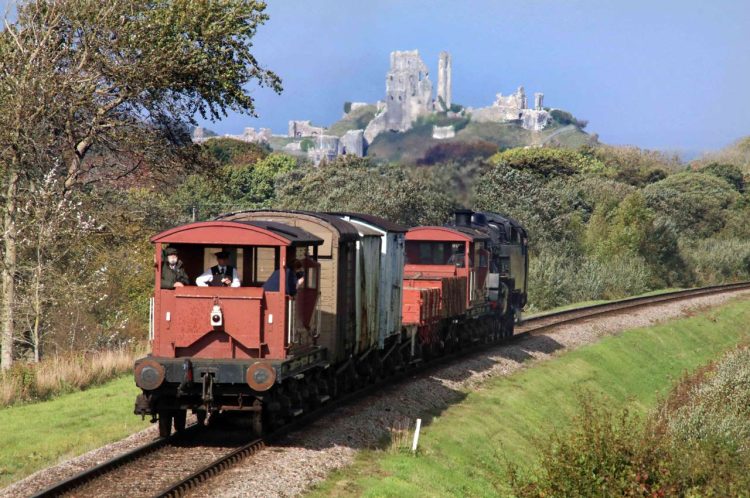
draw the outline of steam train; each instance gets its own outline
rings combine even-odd
[[[135,413],[159,422],[160,436],[184,430],[189,409],[201,424],[223,414],[239,415],[259,435],[341,395],[435,357],[480,343],[493,343],[511,335],[527,298],[528,236],[520,223],[495,213],[459,210],[453,222],[444,226],[405,227],[376,216],[344,212],[328,213],[262,210],[227,213],[212,220],[178,226],[154,236],[156,283],[152,300],[149,336],[152,353],[135,361],[135,382],[142,392],[136,399]],[[197,277],[213,266],[218,252],[239,277],[239,286],[194,285]],[[174,288],[161,288],[167,252],[177,253],[190,284]]]

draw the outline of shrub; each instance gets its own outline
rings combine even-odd
[[[680,233],[691,238],[701,238],[711,236],[722,229],[726,220],[727,212],[739,199],[739,195],[728,182],[713,175],[697,172],[684,172],[671,175],[663,180],[646,186],[643,190],[648,206],[658,214],[672,223]]]
[[[746,280],[750,278],[750,241],[743,239],[722,239],[715,238],[695,241],[683,241],[680,246],[680,252],[686,263],[692,275],[694,275],[698,282],[705,285],[717,284],[730,281]]]
[[[135,359],[145,354],[145,347],[140,345],[132,348],[120,348],[85,354],[66,354],[52,355],[37,364],[16,362],[9,371],[0,375],[0,407],[11,405],[18,402],[46,400],[55,396],[101,384],[132,370]]]
[[[543,147],[541,148],[518,148],[506,150],[491,157],[489,161],[494,165],[504,164],[514,169],[528,171],[549,178],[557,176],[568,176],[579,173],[607,173],[606,165],[591,155],[568,149]]]
[[[745,192],[745,183],[743,173],[737,165],[718,163],[714,162],[707,165],[699,170],[700,172],[710,174],[725,180],[739,192]]]
[[[642,421],[625,410],[618,413],[608,408],[607,400],[583,395],[579,412],[567,430],[558,432],[539,443],[542,449],[539,467],[523,476],[516,465],[509,465],[510,484],[518,497],[566,496],[589,497],[609,496],[652,497],[675,496],[744,496],[750,488],[750,407],[750,351],[745,347],[730,352],[718,361],[682,378],[669,395],[647,419]]]
[[[651,272],[644,260],[640,257],[622,255],[602,261],[592,258],[577,258],[571,255],[565,255],[546,250],[537,256],[533,256],[530,261],[528,289],[529,289],[529,311],[548,309],[576,302],[607,299],[615,299],[642,293],[650,289],[649,284],[652,280]]]
[[[551,116],[554,121],[563,126],[574,125],[580,129],[583,129],[587,126],[588,122],[584,120],[580,120],[576,118],[569,112],[557,109],[553,109],[550,113]]]
[[[252,163],[267,156],[271,151],[269,146],[265,144],[252,143],[230,138],[216,138],[205,142],[204,146],[208,153],[217,161],[221,164],[243,164]]]
[[[447,162],[465,163],[477,159],[484,159],[496,153],[498,149],[497,145],[484,141],[469,142],[449,142],[439,143],[430,147],[422,158],[416,162],[420,165],[432,165]]]
[[[612,146],[600,146],[589,149],[591,154],[614,171],[614,178],[621,182],[640,187],[659,181],[667,177],[670,172],[676,171],[683,166],[676,155],[668,155],[660,151],[645,150],[634,147]]]

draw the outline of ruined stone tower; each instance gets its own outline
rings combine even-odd
[[[418,50],[412,51],[396,51],[391,53],[391,67],[386,79],[386,97],[387,129],[395,131],[404,131],[410,129],[413,123],[419,116],[428,114],[431,110],[432,104],[432,84],[429,78],[429,72],[427,67],[419,56]]]
[[[442,51],[439,56],[438,71],[438,82],[437,95],[436,110],[449,110],[452,103],[451,61],[451,57],[448,52]]]
[[[538,92],[534,94],[535,103],[534,104],[534,109],[538,111],[544,110],[543,109],[543,104],[544,94],[539,92]]]
[[[411,129],[413,123],[418,117],[430,114],[433,110],[432,93],[432,84],[429,78],[429,71],[419,55],[418,49],[412,51],[395,51],[391,53],[391,67],[386,76],[386,95],[384,108],[368,125],[365,131],[365,139],[370,142],[380,133],[384,131],[393,131],[402,132]]]

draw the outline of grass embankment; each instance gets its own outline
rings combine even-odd
[[[479,390],[469,393],[465,401],[448,409],[422,430],[419,454],[415,457],[406,451],[374,450],[361,452],[353,466],[336,473],[311,494],[318,496],[505,496],[510,494],[506,472],[509,461],[526,468],[536,465],[541,444],[553,432],[565,428],[579,408],[579,393],[589,391],[605,397],[613,409],[625,407],[636,413],[645,414],[656,405],[657,401],[686,370],[692,370],[706,363],[748,336],[750,319],[750,301],[734,301],[719,308],[657,326],[632,330],[565,354],[510,376],[492,379]]]
[[[16,406],[0,409],[0,487],[5,486],[38,470],[111,442],[119,440],[149,425],[149,421],[132,414],[134,400],[138,391],[130,374],[97,387],[63,396],[50,401]]]

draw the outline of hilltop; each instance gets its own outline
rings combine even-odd
[[[328,127],[315,125],[308,120],[290,120],[287,135],[273,135],[269,129],[246,128],[242,135],[232,137],[243,141],[267,143],[274,150],[307,157],[316,165],[324,160],[330,161],[341,155],[368,156],[380,161],[399,161],[405,163],[431,164],[438,159],[442,161],[490,155],[500,149],[551,145],[570,148],[598,144],[598,136],[584,132],[587,123],[564,110],[544,106],[544,93],[533,92],[533,104],[529,106],[529,98],[522,85],[509,95],[498,94],[489,106],[473,108],[458,104],[452,100],[452,60],[450,54],[443,52],[439,56],[437,90],[434,94],[428,68],[416,50],[391,52],[390,69],[385,76],[386,93],[384,99],[374,103],[362,102],[345,102],[343,117]],[[204,141],[211,138],[201,129],[194,134],[194,141]]]

